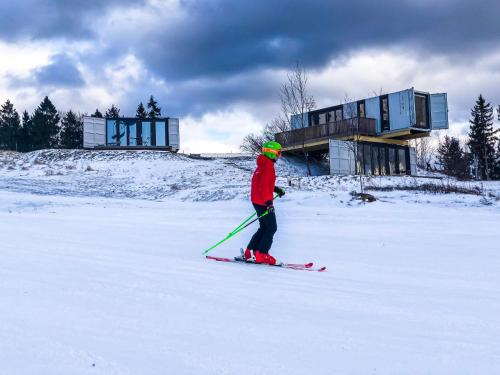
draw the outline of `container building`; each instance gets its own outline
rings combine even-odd
[[[328,151],[330,162],[330,174],[357,174],[377,175],[416,174],[416,158],[415,149],[409,146],[409,140],[429,136],[433,130],[448,129],[447,93],[432,94],[411,88],[400,91],[315,110],[291,117],[291,126],[292,130],[276,134],[275,139],[282,144],[284,152],[302,151],[311,153]]]
[[[167,150],[175,152],[179,150],[180,143],[179,134],[179,119],[167,117],[153,118],[101,118],[84,116],[83,122],[84,128],[83,147],[89,149],[146,149]]]

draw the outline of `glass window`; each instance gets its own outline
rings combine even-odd
[[[137,144],[137,126],[135,122],[129,122],[128,127],[129,125],[129,145],[134,146],[138,145]]]
[[[328,114],[324,113],[320,113],[319,116],[319,122],[320,126],[322,124],[326,124],[327,120],[326,119],[326,115]]]
[[[335,120],[335,111],[332,111],[328,112],[328,122],[334,122]]]
[[[364,174],[363,152],[363,144],[359,143],[357,145],[356,165],[356,170],[358,174]]]
[[[363,102],[359,102],[358,109],[358,117],[364,118],[366,117],[365,108],[365,103]]]
[[[402,148],[398,150],[399,162],[399,173],[402,174],[406,174],[407,170],[406,161],[406,150]]]
[[[151,122],[147,121],[143,121],[142,124],[142,145],[147,146],[151,146]]]
[[[376,146],[372,146],[372,172],[374,175],[378,175],[380,174],[379,159],[379,147]]]
[[[319,115],[316,113],[312,115],[312,125],[318,125],[319,123]]]
[[[163,121],[157,121],[156,124],[156,146],[166,146],[165,126],[165,122]]]
[[[127,146],[127,128],[126,124],[124,120],[119,120],[118,124],[119,136],[119,140],[118,145],[123,146]]]
[[[380,169],[380,175],[385,175],[387,174],[386,163],[386,147],[381,147],[379,150]]]
[[[387,98],[383,98],[382,101],[382,110],[383,108],[382,114],[382,118],[384,121],[388,121],[389,114],[388,107],[388,100]]]
[[[388,95],[385,95],[380,98],[380,104],[381,120],[380,118],[381,125],[381,129],[382,131],[386,131],[390,130],[389,109]]]
[[[372,164],[371,145],[369,145],[365,144],[363,148],[364,150],[364,170],[366,175],[371,175],[372,173]]]
[[[336,116],[335,114],[335,121],[341,121],[342,119],[342,108],[338,109],[335,112]]]
[[[389,148],[389,171],[388,171],[391,175],[396,173],[396,150],[393,148]]]
[[[116,145],[117,143],[116,130],[116,121],[114,120],[107,120],[107,144],[110,145]]]

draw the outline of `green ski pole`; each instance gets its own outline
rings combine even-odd
[[[256,218],[250,222],[247,221],[251,220],[256,214],[257,213],[254,213],[250,216],[243,222],[231,232],[223,239],[214,245],[203,252],[202,254],[205,255],[210,251],[238,233],[247,227],[254,222],[263,217],[267,215],[269,212],[267,209],[262,215],[257,218]],[[278,195],[277,195],[272,199],[274,200]]]
[[[241,225],[230,233],[223,239],[214,245],[203,252],[203,255],[206,255],[207,253],[215,248],[235,235],[240,232],[254,222],[265,216],[269,213],[269,211],[265,211],[262,215],[256,218],[250,222],[243,226],[241,226]]]

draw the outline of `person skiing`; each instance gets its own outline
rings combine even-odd
[[[275,186],[276,177],[274,164],[281,155],[281,145],[277,142],[273,141],[265,142],[262,148],[262,153],[258,157],[256,162],[257,167],[252,176],[251,191],[251,201],[259,218],[259,228],[252,237],[244,253],[244,257],[246,261],[276,265],[276,259],[272,256],[269,253],[277,227],[276,217],[273,202],[273,192],[278,194],[279,198],[286,194],[282,188]],[[267,214],[263,215],[267,210]]]

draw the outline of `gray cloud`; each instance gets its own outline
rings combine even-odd
[[[142,1],[132,0],[96,0],[74,1],[34,0],[0,0],[0,39],[12,41],[22,38],[35,40],[56,38],[74,40],[88,39],[96,35],[93,25],[94,19],[105,14],[108,9],[117,5],[142,4]]]
[[[129,51],[141,60],[153,75],[167,82],[172,88],[173,93],[164,98],[178,114],[195,114],[243,101],[277,101],[276,82],[270,82],[258,74],[265,69],[289,69],[297,61],[307,68],[320,69],[334,59],[341,59],[362,48],[388,49],[398,47],[423,60],[435,54],[445,55],[451,63],[460,65],[478,55],[488,53],[494,44],[500,44],[500,22],[496,19],[500,11],[500,3],[496,0],[483,0],[480,5],[466,0],[414,1],[364,0],[352,2],[326,0],[268,0],[264,2],[224,0],[204,1],[185,0],[181,2],[184,17],[176,18],[149,30],[140,37],[127,38],[126,43],[114,38],[111,49],[102,52],[108,56],[118,56],[121,51]]]
[[[427,53],[456,53],[460,55],[463,51],[480,50],[500,41],[500,23],[498,19],[500,4],[497,0],[485,0],[480,4],[464,0],[432,2],[428,1],[414,1],[364,0],[354,2],[323,0],[269,0],[257,4],[253,1],[216,0],[212,1],[183,1],[186,18],[173,23],[165,23],[164,27],[147,36],[148,43],[139,43],[132,47],[144,60],[156,74],[171,80],[233,74],[266,67],[275,68],[288,68],[295,61],[300,61],[307,67],[321,67],[328,61],[354,50],[365,47],[401,45],[411,50],[421,49]]]
[[[134,15],[152,7],[144,1],[92,0],[83,2],[40,0],[0,1],[0,40],[14,41],[19,38],[42,39],[90,40],[96,42],[96,48],[81,55],[78,62],[84,65],[104,83],[108,79],[102,67],[117,61],[127,54],[132,54],[144,63],[149,76],[138,83],[120,106],[126,112],[134,113],[136,104],[141,100],[145,102],[151,93],[156,96],[170,115],[200,115],[207,111],[226,108],[232,105],[254,103],[256,108],[269,101],[277,102],[277,83],[263,72],[275,69],[288,69],[297,61],[309,69],[321,69],[334,59],[340,59],[363,48],[401,48],[414,57],[424,60],[433,55],[445,55],[451,64],[466,64],[477,55],[486,54],[500,44],[500,2],[496,0],[473,2],[469,0],[378,0],[341,1],[337,0],[211,0],[180,0],[181,14],[155,23],[155,27],[140,27],[148,24],[147,19],[133,20]],[[80,86],[83,81],[73,62],[63,53],[49,65],[34,72],[34,82],[39,85]],[[122,11],[132,7],[138,12],[129,12],[121,25],[112,25],[107,20],[107,12],[118,5]],[[150,81],[161,80],[169,89],[168,93],[163,92]],[[161,12],[151,12],[150,17],[160,17]],[[367,91],[379,88],[367,87]]]
[[[483,0],[479,3],[468,0],[412,1],[407,0],[353,1],[327,0],[268,0],[264,1],[246,0],[179,0],[184,16],[167,20],[156,29],[134,28],[134,39],[115,37],[119,45],[114,45],[106,52],[115,55],[118,50],[131,50],[157,74],[170,80],[233,74],[269,67],[287,68],[299,59],[307,67],[321,67],[329,60],[363,47],[401,45],[434,53],[461,53],[465,50],[478,50],[496,45],[500,42],[500,2],[496,0]],[[45,38],[90,39],[98,32],[98,24],[106,21],[107,10],[118,5],[122,10],[132,6],[139,11],[148,7],[143,0],[92,0],[84,1],[18,0],[14,2],[3,0],[0,4],[0,38],[7,40],[23,37],[34,39]]]
[[[65,54],[59,54],[52,57],[50,63],[32,71],[30,77],[21,77],[9,74],[6,77],[10,88],[47,87],[52,87],[77,88],[83,86],[85,82],[82,77],[80,72],[71,58]]]
[[[68,87],[78,87],[83,85],[84,81],[79,71],[72,60],[67,55],[61,54],[53,57],[51,63],[37,70],[34,76],[36,82],[41,85],[59,86]]]

